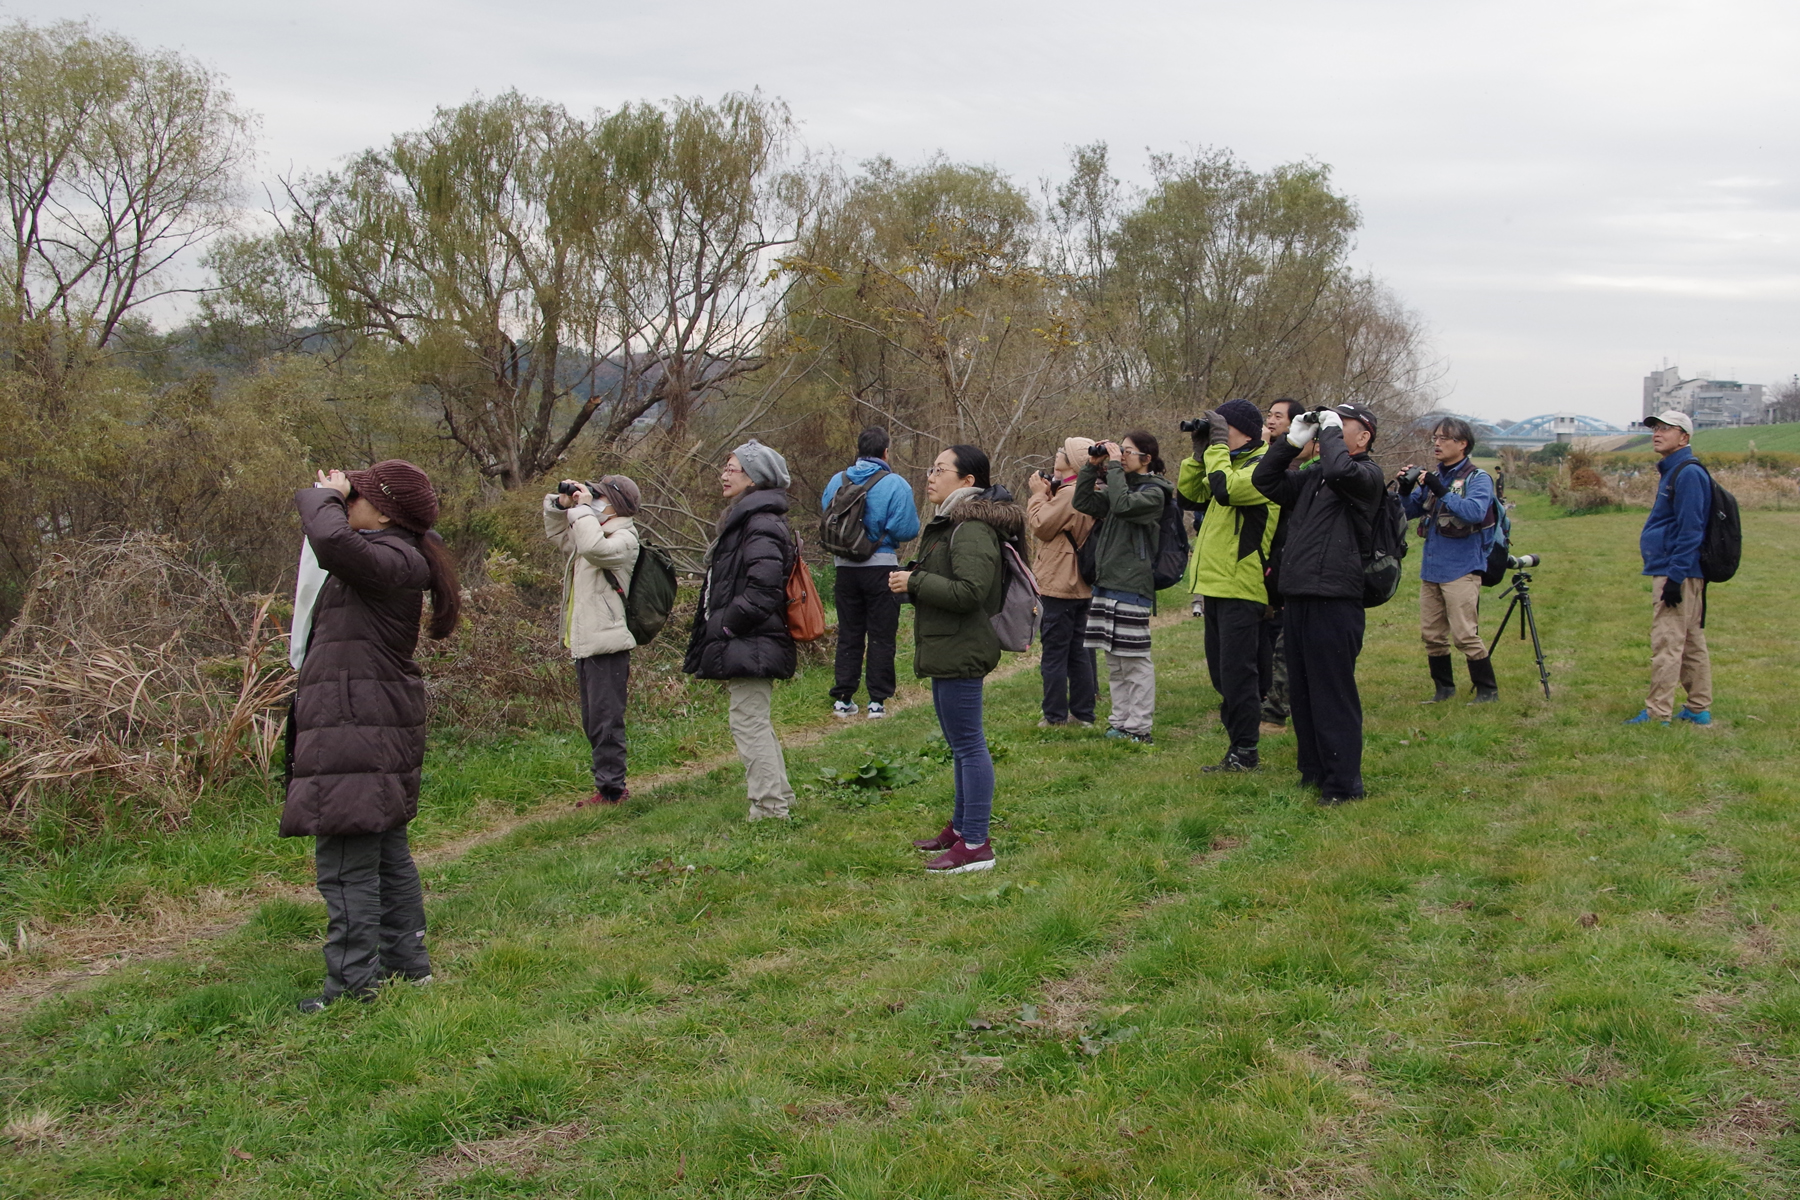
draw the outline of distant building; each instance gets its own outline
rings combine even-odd
[[[1643,417],[1670,410],[1686,412],[1693,420],[1696,429],[1723,428],[1768,423],[1768,409],[1764,385],[1701,378],[1681,379],[1678,366],[1654,371],[1644,378]]]

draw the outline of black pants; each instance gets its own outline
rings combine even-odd
[[[343,995],[366,996],[386,977],[422,978],[432,972],[424,941],[426,928],[421,882],[409,851],[406,827],[383,833],[316,837],[317,886],[328,907],[328,928],[324,950],[326,977],[323,994],[328,1001]]]
[[[1220,696],[1220,716],[1233,748],[1254,749],[1258,746],[1261,702],[1259,663],[1260,631],[1266,604],[1260,601],[1204,596],[1205,651],[1211,683]]]
[[[630,651],[620,651],[576,659],[583,725],[592,750],[592,772],[596,791],[610,799],[617,799],[625,789],[627,744],[625,728],[625,714],[630,664]]]
[[[1043,596],[1040,628],[1041,648],[1041,674],[1043,686],[1042,712],[1045,719],[1057,723],[1075,720],[1090,723],[1094,722],[1097,691],[1096,652],[1083,647],[1089,600]]]
[[[1277,608],[1261,622],[1258,653],[1259,685],[1262,698],[1261,720],[1277,724],[1285,723],[1289,717],[1288,676],[1282,633],[1282,609]]]
[[[1365,792],[1360,771],[1363,740],[1360,700],[1354,672],[1364,638],[1366,613],[1359,599],[1286,598],[1283,634],[1289,671],[1290,703],[1298,747],[1298,765],[1303,781],[1319,786],[1324,799],[1360,798]]]
[[[888,589],[888,574],[900,568],[890,565],[872,566],[841,566],[836,569],[834,593],[838,622],[834,685],[829,692],[834,700],[849,702],[855,697],[864,668],[865,640],[867,647],[866,673],[869,702],[886,702],[896,691],[895,648],[901,604],[900,597]]]

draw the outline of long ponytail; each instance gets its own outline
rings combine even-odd
[[[429,588],[431,595],[432,616],[427,631],[432,639],[448,638],[455,630],[460,617],[461,596],[458,575],[454,562],[443,539],[434,531],[428,531],[420,537],[420,548],[430,568]]]

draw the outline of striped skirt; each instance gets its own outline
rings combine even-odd
[[[1150,623],[1151,607],[1095,595],[1090,601],[1083,643],[1085,649],[1102,651],[1119,657],[1148,657],[1151,652]]]

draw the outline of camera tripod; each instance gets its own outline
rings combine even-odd
[[[1526,570],[1517,570],[1512,577],[1512,582],[1499,598],[1511,597],[1511,601],[1494,636],[1489,650],[1496,649],[1515,609],[1521,613],[1520,636],[1522,641],[1528,632],[1533,645],[1540,679],[1546,699],[1550,699],[1549,675],[1536,624],[1529,588],[1531,576]]]

